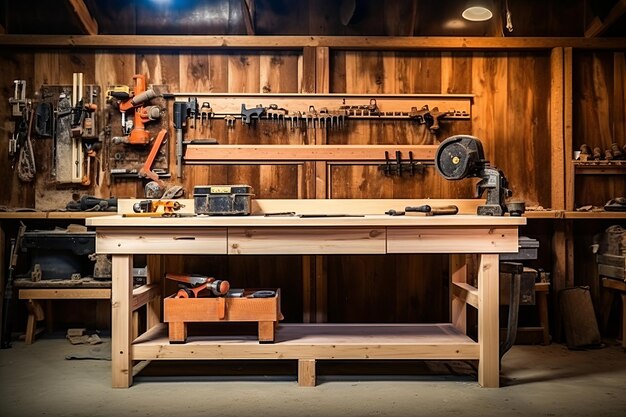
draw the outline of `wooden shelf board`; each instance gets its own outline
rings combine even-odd
[[[621,175],[626,174],[626,161],[572,161],[575,168],[576,174],[585,175]]]
[[[479,359],[479,345],[467,336],[454,328],[452,324],[287,324],[279,325],[276,335],[276,342],[272,344],[259,344],[256,337],[247,336],[235,337],[203,336],[189,336],[186,344],[169,344],[166,324],[159,324],[136,339],[132,347],[133,360],[216,359],[456,359],[460,360]]]
[[[565,219],[626,219],[626,212],[610,212],[606,211],[602,212],[585,212],[571,211],[567,211],[563,213]]]
[[[546,210],[544,211],[526,211],[523,216],[529,219],[558,219],[563,218],[563,210]]]

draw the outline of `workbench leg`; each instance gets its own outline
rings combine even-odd
[[[298,362],[298,385],[302,387],[315,387],[316,383],[316,359],[299,359]]]
[[[25,336],[25,344],[32,344],[35,338],[37,330],[37,321],[40,321],[44,319],[44,314],[43,309],[40,302],[33,300],[28,299],[27,302],[27,306],[28,314],[26,331]]]
[[[132,324],[131,304],[132,294],[132,276],[133,260],[132,255],[112,255],[112,294],[111,298],[112,308],[112,334],[111,338],[112,350],[112,388],[128,388],[132,383],[132,369],[131,340]]]
[[[275,330],[274,321],[258,321],[258,333],[259,343],[273,343],[275,339]]]
[[[51,334],[54,330],[53,309],[52,300],[45,300],[45,317],[46,331]]]
[[[480,257],[478,273],[478,292],[479,298],[478,321],[479,364],[478,373],[478,382],[483,387],[491,387],[495,388],[499,387],[499,255],[495,254],[483,254],[478,257]]]
[[[450,296],[450,316],[452,325],[458,330],[463,333],[467,334],[467,303],[463,300],[453,296],[453,282],[460,283],[467,283],[468,274],[467,269],[466,255],[462,254],[449,254]]]
[[[547,292],[536,292],[537,300],[537,305],[539,317],[540,324],[542,328],[543,341],[542,342],[543,345],[549,345],[551,341],[550,338],[550,333],[548,313]]]
[[[160,293],[162,294],[162,285],[161,278],[164,274],[163,270],[162,257],[158,255],[149,255],[147,259],[148,269],[148,274],[146,282],[148,285],[153,284],[159,284]],[[147,325],[146,329],[149,330],[161,322],[161,311],[162,301],[161,297],[154,297],[146,306],[146,315]]]

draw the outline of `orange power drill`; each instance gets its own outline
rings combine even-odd
[[[135,83],[132,97],[120,102],[119,109],[122,115],[122,123],[123,133],[128,136],[112,138],[113,143],[127,143],[135,145],[147,145],[150,141],[150,136],[149,132],[145,130],[144,124],[150,121],[156,120],[161,117],[161,109],[157,106],[143,106],[143,104],[157,96],[156,92],[152,89],[146,90],[146,79],[144,75],[139,74],[132,77]],[[128,123],[126,119],[126,111],[135,108],[134,118],[132,123]]]

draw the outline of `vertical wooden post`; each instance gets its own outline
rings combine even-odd
[[[157,255],[149,255],[147,258],[148,273],[146,283],[149,284],[158,284],[161,294],[163,293],[162,276],[164,275],[162,261],[162,257]],[[146,304],[146,326],[147,331],[161,322],[161,315],[162,297],[156,297]]]
[[[313,256],[305,255],[302,258],[303,303],[303,323],[310,323],[314,321],[315,317],[314,293],[315,285],[315,277],[312,271],[313,266],[312,261]]]
[[[467,270],[466,255],[460,254],[451,254],[449,257],[449,269],[450,283],[449,287],[450,295],[450,314],[451,322],[456,329],[464,333],[467,333],[467,303],[460,299],[452,296],[454,282],[461,283],[466,283],[468,275]]]
[[[318,323],[323,323],[327,321],[327,261],[326,256],[315,256],[315,261],[316,287],[315,291],[316,303],[316,317],[315,321]]]
[[[298,362],[298,382],[299,386],[304,387],[315,387],[316,383],[316,368],[315,370],[316,363],[316,359],[299,359]]]
[[[0,323],[2,323],[3,317],[4,301],[6,276],[7,266],[5,263],[6,246],[5,233],[4,227],[5,223],[0,220]],[[1,340],[3,336],[1,330],[0,333],[0,342],[4,342]]]
[[[478,312],[478,339],[480,355],[478,374],[478,381],[481,386],[495,388],[499,387],[499,255],[495,254],[482,254],[479,261],[478,280],[479,307]]]
[[[564,94],[563,47],[557,47],[552,49],[551,54],[551,94],[550,101],[551,105],[550,114],[551,138],[551,207],[556,210],[561,210],[565,209],[565,195],[566,191],[564,182],[565,176],[565,163],[569,164],[571,159],[571,154],[566,153],[564,141],[564,120],[563,116]]]
[[[565,191],[566,195],[565,210],[575,210],[575,168],[572,161],[574,148],[573,137],[573,50],[570,46],[564,49],[564,79],[563,77],[564,89],[563,101],[564,109],[563,115],[565,148]]]
[[[112,388],[128,388],[132,383],[131,337],[132,326],[130,309],[132,293],[132,276],[133,260],[132,255],[112,255],[112,335],[111,339],[112,349]]]

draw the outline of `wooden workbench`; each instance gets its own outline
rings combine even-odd
[[[299,381],[301,385],[315,385],[315,359],[430,359],[479,360],[478,383],[485,387],[499,387],[499,330],[498,319],[499,253],[518,252],[518,227],[527,223],[525,218],[466,215],[444,216],[405,216],[367,215],[360,217],[301,218],[254,215],[259,203],[255,202],[253,216],[235,217],[127,218],[120,215],[87,219],[87,225],[96,227],[96,252],[111,254],[113,263],[112,298],[112,387],[130,387],[133,377],[133,361],[167,359],[297,359],[299,363]],[[145,286],[132,290],[133,254],[155,255],[172,254],[200,255],[293,254],[394,254],[398,253],[450,253],[451,303],[451,323],[398,325],[336,324],[297,324],[280,326],[274,344],[259,344],[254,339],[206,336],[189,338],[185,345],[169,345],[165,327],[160,321],[161,301],[159,277],[151,273]],[[313,205],[302,200],[275,202],[265,201],[264,212],[287,211],[347,214],[381,212],[379,207],[402,209],[407,203],[438,205],[436,201],[377,200],[368,206],[358,201],[344,203],[317,200]],[[147,304],[148,331],[133,341],[131,337],[132,311]],[[478,308],[478,341],[474,342],[466,333],[466,305]],[[460,254],[478,254],[478,289],[468,284],[465,256]],[[461,213],[467,209],[461,204]]]

